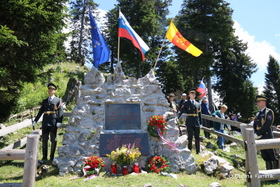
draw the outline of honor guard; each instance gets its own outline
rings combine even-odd
[[[194,89],[190,89],[188,93],[189,95],[189,100],[188,100],[185,102],[183,104],[178,114],[178,118],[180,117],[182,113],[186,113],[187,114],[186,125],[188,137],[188,149],[191,150],[192,150],[192,142],[193,136],[195,137],[195,141],[196,153],[199,154],[200,152],[200,137],[201,117],[201,104],[196,101],[195,100],[196,94],[196,90]]]
[[[254,128],[255,135],[255,139],[270,139],[274,138],[272,131],[272,126],[274,122],[274,112],[270,109],[266,107],[266,100],[267,100],[264,96],[258,95],[256,98],[257,105],[260,110],[256,115],[253,126]],[[266,168],[267,170],[272,169],[278,169],[278,156],[275,150],[276,149],[264,149],[266,150],[261,150],[261,155],[264,160],[265,160],[266,164]]]
[[[63,116],[63,108],[61,99],[57,97],[54,95],[56,91],[57,87],[54,83],[49,83],[47,87],[48,87],[48,92],[49,96],[48,98],[43,100],[42,104],[36,117],[32,124],[34,126],[41,116],[42,115],[43,115],[42,128],[42,150],[43,156],[42,161],[47,160],[48,150],[48,141],[50,135],[51,146],[50,159],[51,160],[53,160],[56,148],[57,142],[56,138],[57,134],[57,126],[60,126],[62,122]]]

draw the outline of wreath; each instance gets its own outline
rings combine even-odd
[[[168,165],[169,163],[166,157],[162,156],[151,156],[151,157],[147,159],[146,168],[148,172],[151,172],[160,173],[161,171],[165,172],[169,172],[169,165]]]
[[[155,137],[159,137],[157,130],[159,127],[159,131],[161,135],[163,135],[166,129],[165,126],[167,122],[165,120],[163,116],[157,115],[153,115],[153,116],[149,118],[149,120],[147,130],[151,136]]]

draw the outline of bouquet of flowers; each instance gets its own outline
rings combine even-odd
[[[147,159],[146,167],[148,172],[152,172],[159,173],[162,171],[165,172],[169,172],[169,167],[167,158],[166,158],[163,156],[153,156]]]
[[[91,156],[89,157],[88,157],[84,159],[84,163],[85,163],[83,168],[84,176],[88,176],[96,174],[98,175],[100,172],[103,166],[104,167],[105,167],[105,163],[103,159],[97,156]]]
[[[153,116],[149,118],[148,126],[147,130],[151,136],[158,137],[159,137],[158,132],[157,134],[157,130],[159,127],[159,132],[162,136],[163,135],[166,129],[165,126],[167,122],[165,120],[163,116],[157,115],[153,115]]]
[[[109,154],[105,155],[108,156],[112,163],[114,163],[122,165],[122,166],[129,165],[134,162],[141,156],[141,153],[138,148],[135,148],[135,145],[127,144],[129,145],[123,145],[122,147],[118,148],[114,151],[113,151]]]

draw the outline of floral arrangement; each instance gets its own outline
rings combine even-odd
[[[110,154],[106,154],[106,156],[108,156],[112,163],[114,163],[122,165],[122,166],[129,165],[137,160],[141,155],[141,153],[138,148],[137,149],[133,143],[133,145],[129,144],[127,145],[123,145],[122,147],[118,148],[114,151],[113,150]]]
[[[152,172],[159,173],[162,171],[165,172],[169,172],[169,165],[168,165],[169,163],[166,157],[162,156],[153,156],[147,159],[146,168],[148,172]]]
[[[166,129],[165,126],[167,122],[165,120],[163,116],[157,115],[153,115],[153,116],[149,118],[148,126],[147,130],[151,136],[155,137],[159,137],[158,133],[157,132],[157,128],[159,128],[159,131],[161,135],[163,135]]]
[[[102,167],[105,167],[105,163],[103,159],[97,156],[92,156],[88,157],[84,159],[84,164],[85,162],[83,169],[84,172],[84,176],[91,176],[89,175],[99,174],[100,170],[101,172]]]

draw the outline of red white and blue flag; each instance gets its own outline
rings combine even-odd
[[[132,42],[134,46],[140,50],[143,62],[145,59],[145,54],[149,49],[149,47],[147,45],[141,38],[133,29],[130,25],[129,23],[121,12],[120,10],[119,12],[118,29],[118,35],[119,37],[123,37],[128,39]]]
[[[207,90],[205,85],[202,80],[199,85],[199,86],[196,91],[200,93],[201,94],[200,97],[202,97],[206,96],[206,92]]]

